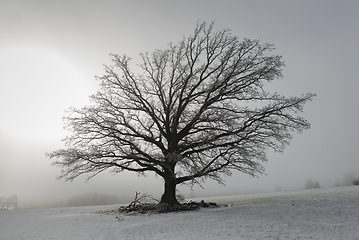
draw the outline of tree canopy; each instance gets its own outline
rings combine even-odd
[[[111,168],[114,172],[129,171],[139,173],[154,172],[164,179],[165,187],[161,202],[173,205],[178,203],[175,197],[176,185],[184,183],[194,184],[211,177],[222,184],[224,175],[230,175],[233,169],[253,176],[264,173],[261,163],[267,161],[266,152],[269,148],[281,153],[292,138],[291,131],[301,132],[310,128],[310,123],[299,115],[302,111],[305,103],[313,98],[316,94],[307,94],[297,97],[287,97],[264,90],[268,83],[282,77],[282,68],[284,64],[279,55],[270,54],[274,48],[272,44],[261,44],[259,40],[245,39],[241,41],[227,29],[215,32],[213,24],[202,23],[197,25],[192,35],[185,37],[177,44],[169,44],[166,49],[140,54],[142,61],[138,66],[141,72],[134,72],[130,64],[131,58],[125,55],[112,54],[112,65],[105,67],[105,74],[99,78],[100,88],[98,92],[91,96],[91,104],[80,109],[72,108],[64,118],[65,125],[71,133],[65,140],[67,147],[48,154],[50,158],[59,158],[53,164],[62,167],[62,173],[59,178],[70,180],[87,173],[90,178],[107,169]]]

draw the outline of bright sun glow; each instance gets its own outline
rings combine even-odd
[[[62,118],[65,110],[72,106],[80,107],[88,103],[88,97],[91,93],[86,83],[95,79],[84,79],[69,59],[54,51],[39,48],[17,47],[6,51],[0,52],[0,77],[1,81],[0,94],[1,117],[0,120],[0,130],[14,138],[29,141],[37,141],[46,142],[51,139],[62,138],[67,133],[61,128],[63,127]]]

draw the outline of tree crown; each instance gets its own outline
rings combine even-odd
[[[170,44],[167,49],[141,54],[142,62],[139,66],[143,73],[135,74],[130,67],[130,57],[112,54],[113,65],[105,67],[105,75],[98,78],[101,83],[99,92],[91,97],[92,105],[80,109],[70,108],[68,116],[64,117],[65,124],[72,134],[65,139],[69,148],[55,151],[48,156],[62,159],[53,163],[64,168],[61,177],[70,180],[84,173],[90,173],[90,178],[111,167],[116,173],[125,170],[141,173],[152,171],[165,179],[170,175],[176,184],[187,182],[198,183],[198,179],[211,178],[222,183],[222,175],[230,175],[232,169],[252,175],[261,174],[264,170],[260,163],[267,160],[265,152],[268,148],[281,152],[290,141],[292,131],[302,132],[310,127],[309,122],[298,115],[303,109],[303,104],[313,98],[316,94],[308,94],[297,97],[285,97],[277,93],[270,93],[264,89],[264,83],[283,77],[281,71],[284,64],[279,55],[267,55],[274,49],[272,44],[262,44],[257,40],[244,39],[242,42],[227,29],[215,32],[212,25],[197,24],[193,34],[176,45]]]

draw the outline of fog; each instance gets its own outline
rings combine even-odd
[[[262,43],[272,43],[276,46],[275,54],[282,55],[286,65],[283,71],[284,78],[270,84],[267,88],[287,96],[298,96],[307,92],[317,93],[317,98],[305,105],[302,116],[312,122],[312,128],[302,134],[294,133],[292,143],[281,154],[268,151],[268,162],[264,164],[267,174],[255,179],[235,171],[231,177],[225,177],[225,187],[209,180],[200,187],[179,186],[179,190],[187,197],[236,194],[251,192],[302,189],[309,178],[318,181],[321,187],[330,187],[346,173],[351,171],[359,173],[358,145],[359,141],[359,127],[358,96],[359,83],[357,74],[359,33],[357,29],[359,2],[355,1],[241,1],[130,1],[96,1],[90,2],[82,0],[65,2],[55,1],[22,1],[2,0],[0,6],[0,197],[7,197],[16,193],[21,207],[66,201],[72,196],[88,193],[113,194],[126,198],[134,196],[135,191],[150,193],[157,198],[162,194],[163,181],[150,173],[145,179],[131,172],[114,175],[110,172],[104,172],[87,182],[84,176],[69,182],[55,180],[62,170],[51,165],[51,161],[45,157],[45,153],[64,147],[62,140],[66,135],[61,119],[65,115],[64,111],[71,106],[81,107],[88,103],[88,96],[96,91],[98,87],[95,77],[104,74],[103,65],[110,63],[110,53],[126,54],[132,57],[134,63],[139,63],[139,53],[165,48],[169,42],[176,43],[193,31],[197,21],[215,22],[215,29],[231,28],[233,34],[241,38],[260,39]]]

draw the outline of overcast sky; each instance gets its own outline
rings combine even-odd
[[[252,191],[274,190],[275,186],[280,186],[284,189],[301,189],[309,178],[316,180],[323,186],[331,186],[348,171],[359,172],[359,106],[358,58],[359,54],[359,1],[340,0],[256,1],[167,0],[140,1],[132,0],[103,0],[99,1],[77,0],[54,1],[48,0],[0,0],[0,196],[6,197],[16,193],[20,203],[42,200],[65,200],[71,195],[92,192],[108,194],[134,194],[134,190],[160,195],[163,189],[162,180],[151,175],[145,179],[131,173],[125,173],[114,176],[109,173],[103,173],[86,183],[84,178],[75,179],[72,183],[55,180],[61,169],[51,166],[51,162],[44,154],[63,147],[61,140],[68,134],[63,129],[62,118],[66,109],[71,106],[81,107],[88,103],[88,96],[98,90],[95,77],[104,74],[103,65],[110,63],[109,53],[128,54],[138,63],[140,53],[165,48],[169,42],[177,43],[185,36],[190,35],[198,21],[215,22],[215,30],[230,28],[233,34],[241,38],[260,39],[262,43],[273,43],[276,48],[275,53],[283,56],[286,65],[283,71],[284,77],[270,85],[271,90],[287,96],[298,96],[307,92],[317,93],[317,98],[305,105],[303,116],[312,123],[312,128],[300,135],[295,133],[291,145],[281,154],[268,152],[269,162],[264,164],[267,175],[254,179],[239,173],[234,173],[232,177],[226,179],[227,185],[223,187],[210,180],[204,185],[205,189],[195,188],[196,195],[231,194]],[[180,187],[187,195],[190,187]]]

